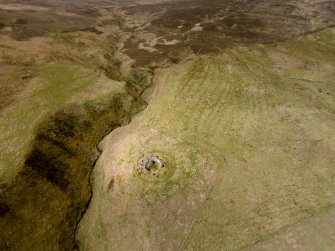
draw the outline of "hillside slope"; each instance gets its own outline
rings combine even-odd
[[[100,144],[103,151],[94,172],[93,199],[79,229],[79,239],[82,250],[223,250],[238,250],[270,236],[285,227],[296,223],[334,205],[335,201],[335,135],[334,131],[335,117],[334,89],[335,55],[335,29],[328,29],[321,32],[269,45],[257,45],[227,49],[218,55],[200,58],[190,63],[161,72],[156,79],[156,86],[147,109],[135,118],[129,126],[116,129]],[[146,154],[155,154],[166,162],[166,167],[154,172],[138,172],[138,161]]]

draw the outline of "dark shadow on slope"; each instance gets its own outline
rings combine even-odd
[[[126,95],[119,95],[107,102],[93,103],[82,105],[72,105],[49,117],[39,125],[30,150],[26,158],[23,169],[17,176],[13,183],[7,185],[0,194],[0,227],[1,231],[0,242],[0,250],[72,250],[74,245],[72,237],[78,222],[89,202],[91,197],[90,175],[98,156],[96,146],[107,133],[129,121],[129,108],[125,104]]]

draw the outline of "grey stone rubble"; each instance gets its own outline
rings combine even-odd
[[[145,173],[151,171],[151,167],[154,165],[157,165],[158,168],[164,168],[165,166],[165,162],[158,157],[159,156],[153,155],[148,155],[144,157],[139,161],[139,166],[138,171],[142,173]],[[155,172],[157,171],[156,169]]]

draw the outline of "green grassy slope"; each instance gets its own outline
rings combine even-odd
[[[122,85],[109,80],[96,71],[66,62],[57,62],[51,65],[47,65],[36,78],[32,79],[27,85],[24,91],[20,93],[16,103],[2,111],[0,125],[0,183],[5,183],[15,176],[23,164],[23,160],[33,136],[35,127],[46,115],[50,115],[71,103],[79,103],[100,98],[109,97],[122,90]],[[105,84],[101,84],[102,80]]]
[[[131,250],[135,249],[152,250],[238,250],[272,234],[284,227],[305,218],[335,204],[335,173],[334,169],[335,149],[335,98],[334,76],[335,68],[335,29],[329,29],[318,33],[271,45],[258,45],[229,49],[216,56],[204,57],[169,73],[156,88],[148,108],[128,126],[113,132],[102,144],[103,153],[97,164],[94,175],[94,196],[89,209],[80,225],[79,236],[82,250]],[[136,173],[137,162],[144,154],[153,153],[167,161],[167,169],[161,171],[158,177]]]

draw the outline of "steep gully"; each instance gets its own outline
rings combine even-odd
[[[151,83],[153,72],[146,72],[146,74],[132,70],[124,79],[126,92],[111,97],[103,100],[68,106],[45,118],[37,127],[21,171],[11,183],[3,184],[0,188],[0,250],[79,250],[75,234],[79,223],[86,211],[93,195],[90,177],[96,162],[100,154],[97,146],[102,138],[118,127],[128,124],[133,116],[145,107],[145,103],[141,97],[143,92]]]

